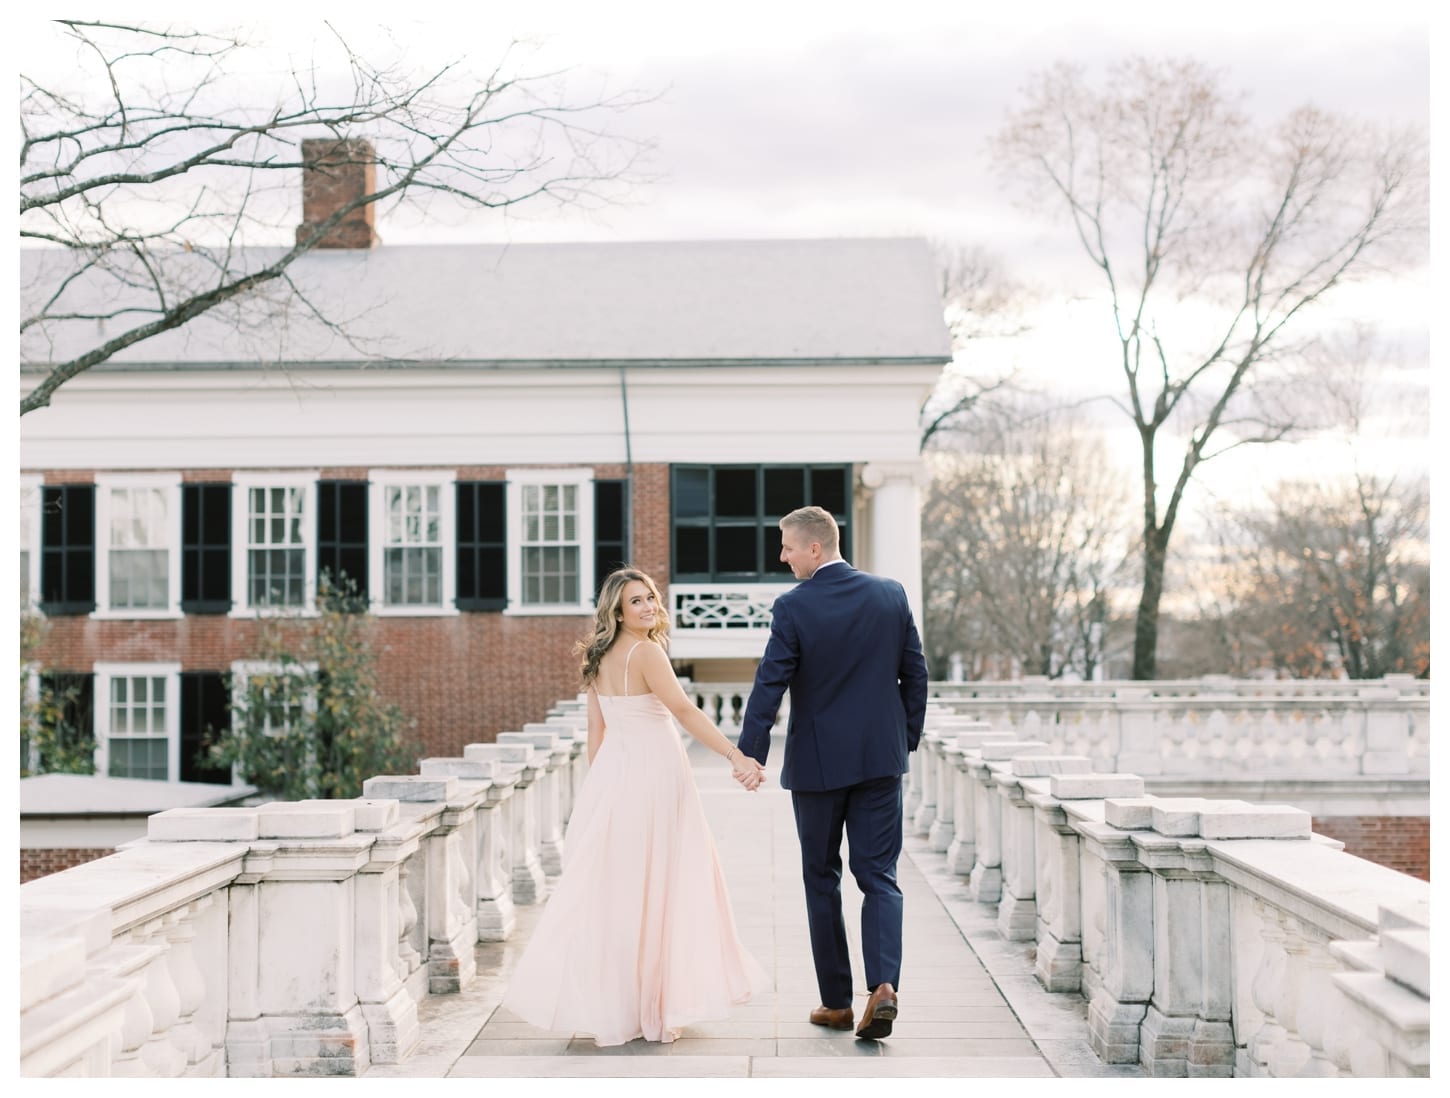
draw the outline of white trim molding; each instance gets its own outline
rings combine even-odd
[[[33,610],[40,600],[40,581],[41,567],[43,478],[34,474],[21,474],[18,479],[19,526],[17,536],[20,552],[28,554],[27,565],[23,572],[25,583],[20,611]]]
[[[164,619],[181,617],[181,477],[179,472],[147,473],[106,473],[95,475],[95,585],[96,607],[91,616],[100,619]],[[167,555],[167,604],[165,608],[111,608],[110,571],[112,491],[128,489],[160,489],[164,494],[163,542],[151,547],[164,549]]]

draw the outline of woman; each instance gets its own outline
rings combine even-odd
[[[723,875],[676,724],[731,764],[734,776],[752,792],[765,779],[761,766],[741,753],[687,697],[674,674],[664,646],[669,623],[655,584],[646,573],[626,567],[608,576],[598,598],[592,639],[578,644],[587,694],[589,768],[565,835],[564,870],[514,974],[502,1004],[523,1020],[549,1031],[587,1033],[602,1047],[640,1038],[669,1042],[690,1022],[721,1017],[769,984],[765,973],[738,941]]]

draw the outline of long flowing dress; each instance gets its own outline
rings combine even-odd
[[[562,873],[510,982],[502,1005],[522,1019],[545,1030],[592,1035],[599,1046],[617,1045],[641,1037],[654,1041],[674,1041],[681,1027],[697,1021],[722,1018],[770,984],[766,973],[739,941],[718,856],[680,736],[670,712],[654,693],[638,695],[599,696],[606,733],[582,786],[565,834]]]

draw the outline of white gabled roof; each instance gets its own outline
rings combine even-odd
[[[239,335],[239,309],[229,305],[115,354],[108,366],[176,368],[306,364],[588,365],[598,363],[947,362],[951,350],[927,243],[915,238],[851,239],[534,244],[384,245],[368,251],[314,251],[289,267],[290,278],[323,316],[344,326],[347,336],[331,331],[295,300],[260,317],[255,306],[247,305]],[[32,328],[22,336],[22,362],[30,367],[69,359],[137,323],[130,318],[58,322]],[[70,262],[67,252],[22,250],[21,313],[28,316],[28,298],[56,284],[55,264]],[[99,313],[114,308],[116,282],[79,279],[54,312]],[[241,251],[239,265],[255,270],[283,252],[280,248]],[[184,277],[201,286],[208,275],[199,257]]]

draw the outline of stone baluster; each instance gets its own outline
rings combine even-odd
[[[425,991],[420,954],[410,946],[412,964],[404,961],[400,951],[405,938],[402,896],[408,893],[403,879],[408,859],[419,858],[426,829],[416,819],[403,820],[398,800],[392,798],[362,799],[353,800],[356,832],[374,836],[368,863],[361,867],[356,879],[355,978],[359,1003],[368,1029],[370,1060],[378,1064],[402,1064],[422,1038],[415,995]],[[415,971],[419,976],[410,988],[408,979]],[[416,908],[411,908],[416,926]]]
[[[587,767],[587,716],[576,716],[551,715],[544,723],[548,729],[557,733],[569,744],[570,752],[565,773],[560,780],[564,803],[562,817],[566,826],[571,817]]]
[[[477,849],[476,808],[486,797],[486,791],[475,784],[466,792],[454,776],[386,775],[366,779],[363,788],[364,798],[397,800],[403,810],[431,816],[435,822],[425,833],[423,843],[427,877],[424,911],[427,935],[428,986],[430,994],[457,993],[467,986],[476,974],[475,944],[479,936],[474,899],[474,864],[471,855]]]
[[[1078,835],[1069,824],[1058,799],[1051,795],[1049,778],[1055,774],[1090,774],[1092,762],[1084,756],[1019,756],[1012,761],[1012,769],[1019,782],[1027,818],[1019,824],[1032,832],[1034,857],[1035,922],[1030,936],[1037,940],[1034,974],[1048,991],[1078,991],[1082,964]],[[1026,884],[1004,878],[1004,893],[1015,893]],[[1006,864],[1007,824],[1004,817],[1004,868]],[[1003,929],[999,909],[999,929]]]
[[[908,769],[903,797],[903,819],[908,833],[913,826],[915,814],[921,802],[924,749],[919,741],[917,749],[908,753]]]
[[[162,960],[164,948],[158,945],[142,945],[132,940],[112,948],[109,975],[129,987],[130,992],[124,1003],[120,1028],[114,1046],[114,1059],[107,1074],[115,1077],[145,1078],[155,1074],[150,1063],[143,1059],[143,1050],[151,1039],[155,1025],[154,1014],[148,998],[146,974],[151,965]]]
[[[1003,738],[986,727],[971,731],[958,731],[952,734],[948,743],[943,747],[943,766],[951,768],[953,798],[953,838],[946,851],[947,868],[954,874],[968,878],[975,863],[976,853],[975,828],[975,786],[969,766],[970,752],[989,740]],[[972,722],[980,727],[985,722]]]
[[[132,940],[139,944],[160,946],[158,951],[144,969],[144,993],[151,1016],[152,1030],[140,1051],[140,1058],[146,1069],[145,1074],[154,1077],[181,1077],[187,1066],[186,1052],[177,1045],[175,1028],[180,1018],[180,995],[173,979],[169,959],[171,950],[166,931],[177,922],[170,915],[151,920],[132,931]]]
[[[561,743],[557,732],[542,725],[533,725],[543,731],[501,732],[496,739],[497,744],[528,744],[535,748],[537,757],[543,764],[537,783],[535,802],[540,860],[546,878],[557,878],[562,871],[563,831],[563,796],[561,790],[566,765],[571,749],[568,744]]]
[[[1299,1032],[1299,1014],[1303,1004],[1304,983],[1307,972],[1308,943],[1305,939],[1303,923],[1293,917],[1281,914],[1280,920],[1285,932],[1282,946],[1285,962],[1274,997],[1274,1011],[1276,1019],[1283,1028],[1284,1034],[1275,1044],[1268,1065],[1270,1075],[1277,1078],[1297,1077],[1310,1059],[1310,1048]]]
[[[516,772],[504,773],[505,763],[460,757],[444,757],[421,760],[420,773],[426,777],[455,776],[464,790],[476,789],[486,795],[476,806],[476,846],[473,854],[476,915],[479,942],[504,941],[511,935],[516,919],[512,895],[512,864],[508,818],[503,806],[505,800],[512,796],[517,778]]]
[[[1101,865],[1104,876],[1101,894],[1103,931],[1100,949],[1092,954],[1097,977],[1084,980],[1084,994],[1089,996],[1088,1039],[1090,1047],[1106,1063],[1139,1063],[1141,1025],[1153,993],[1155,931],[1152,875],[1139,860],[1133,832],[1151,826],[1150,798],[1105,798],[1104,822],[1072,816],[1072,825],[1080,837],[1081,865]],[[1086,925],[1096,915],[1085,909],[1083,917],[1086,950]],[[1083,897],[1091,894],[1083,870]]]
[[[965,733],[969,738],[966,742],[982,742],[971,738],[974,733],[988,739],[991,730],[984,722],[953,716],[940,716],[928,724],[938,738],[934,749],[932,769],[935,775],[936,786],[934,818],[928,830],[928,840],[933,850],[943,853],[948,852],[956,840],[956,812],[958,777],[956,762]]]
[[[1018,754],[1046,754],[1049,745],[1039,741],[986,741],[969,752],[968,765],[974,788],[972,794],[975,816],[975,859],[968,885],[971,897],[980,903],[996,903],[1000,901],[1002,888],[1001,799],[996,790],[992,763],[1003,763]]]
[[[542,902],[547,897],[548,887],[540,858],[537,825],[537,812],[534,806],[538,778],[542,763],[536,759],[536,750],[530,744],[471,744],[464,747],[464,758],[503,762],[506,770],[516,775],[514,795],[507,800],[510,828],[510,848],[512,855],[512,897],[515,904],[530,905]]]
[[[996,925],[1003,938],[1010,941],[1028,941],[1034,938],[1037,921],[1036,886],[1036,856],[1032,806],[1028,803],[1021,779],[1015,772],[1013,761],[989,765],[998,800],[997,810],[1000,826],[1002,884]]]
[[[919,757],[920,769],[920,795],[914,815],[909,820],[911,834],[927,836],[936,817],[936,803],[937,789],[936,772],[940,761],[941,733],[934,729],[925,729],[921,737],[917,751],[912,754]]]
[[[1246,1045],[1247,1072],[1240,1072],[1251,1077],[1267,1077],[1270,1073],[1269,1065],[1279,1042],[1285,1038],[1286,1032],[1275,1015],[1278,992],[1283,980],[1287,962],[1287,954],[1284,948],[1286,930],[1277,911],[1261,900],[1255,900],[1253,907],[1260,920],[1259,937],[1263,944],[1263,951],[1251,985],[1252,1001],[1262,1017],[1262,1022],[1248,1038]]]
[[[1340,964],[1329,954],[1326,938],[1317,932],[1306,939],[1307,948],[1302,1004],[1298,1014],[1298,1033],[1310,1049],[1310,1056],[1299,1075],[1308,1077],[1334,1078],[1342,1073],[1328,1050],[1332,1042],[1331,1028],[1337,1021],[1343,1002],[1340,994],[1330,978]]]
[[[206,1002],[206,984],[196,958],[194,946],[198,931],[198,920],[215,901],[210,893],[174,913],[175,921],[166,934],[170,948],[167,954],[172,979],[177,991],[179,1016],[174,1031],[173,1042],[185,1053],[187,1061],[184,1074],[195,1077],[210,1077],[220,1075],[224,1066],[224,1056],[205,1029],[199,1012]]]

